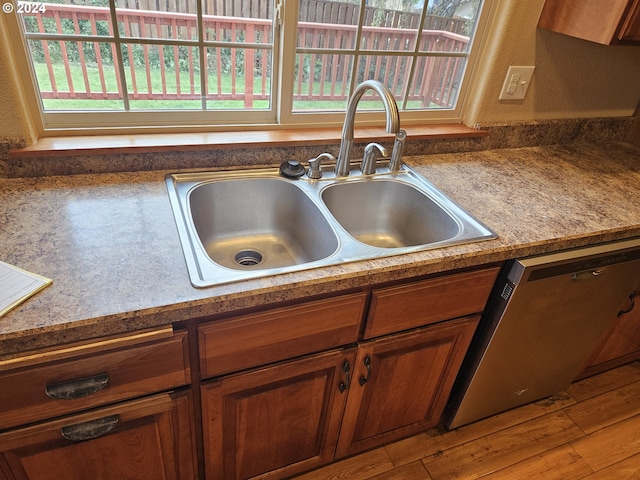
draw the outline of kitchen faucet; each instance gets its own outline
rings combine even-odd
[[[336,176],[348,176],[350,169],[351,148],[353,144],[354,136],[354,126],[356,110],[359,102],[364,93],[370,89],[376,91],[382,100],[385,108],[386,116],[386,131],[389,133],[395,133],[396,137],[389,167],[393,171],[397,171],[400,166],[400,159],[406,135],[405,131],[400,129],[400,123],[398,107],[391,91],[380,82],[375,80],[366,80],[356,87],[348,103],[342,131],[341,143],[338,158],[336,163],[335,172]]]

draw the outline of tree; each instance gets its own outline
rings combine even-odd
[[[478,5],[480,0],[435,0],[432,5],[428,6],[427,13],[438,16],[442,17],[446,17],[450,18],[454,16],[456,12],[461,5],[466,3],[470,4],[474,6],[473,10],[477,12],[478,10]],[[431,5],[431,0],[429,2]]]

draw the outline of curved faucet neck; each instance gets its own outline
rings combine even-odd
[[[399,111],[396,103],[391,91],[380,82],[375,80],[367,80],[358,85],[354,90],[348,103],[342,131],[342,140],[354,140],[354,134],[355,114],[360,100],[367,90],[373,90],[377,92],[383,103],[386,115],[386,131],[389,133],[398,133],[400,126]]]
[[[380,82],[375,80],[367,80],[358,85],[354,90],[348,102],[345,118],[342,131],[341,143],[335,171],[337,176],[344,176],[348,175],[350,166],[350,153],[354,138],[354,132],[355,116],[358,104],[365,92],[370,89],[376,91],[380,97],[384,105],[386,116],[386,132],[398,134],[400,130],[400,123],[398,107],[391,91]]]

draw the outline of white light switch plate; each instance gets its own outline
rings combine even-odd
[[[532,77],[535,67],[536,66],[510,66],[507,73],[499,98],[501,100],[520,100],[524,99]]]

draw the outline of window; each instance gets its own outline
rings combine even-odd
[[[468,67],[482,11],[482,0],[54,0],[16,3],[14,7],[20,21],[26,51],[46,127],[146,125],[289,124],[328,122],[341,118],[353,87],[365,79],[378,79],[391,89],[405,118],[448,119],[458,116],[457,104],[468,77]],[[379,110],[381,105],[371,93],[361,101],[361,108]]]

